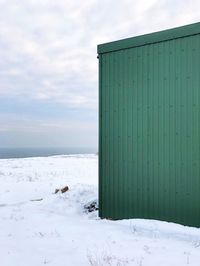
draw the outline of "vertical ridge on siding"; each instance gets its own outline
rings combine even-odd
[[[99,154],[98,161],[98,166],[99,164],[98,171],[98,182],[99,186],[98,186],[99,204],[99,216],[101,217],[103,216],[102,211],[102,206],[103,200],[102,202],[103,197],[102,192],[102,187],[104,180],[101,178],[103,177],[102,170],[102,146],[103,148],[102,141],[102,102],[102,88],[103,90],[102,83],[102,55],[99,55],[98,58],[99,59],[98,63],[99,67],[98,66],[99,74],[99,90],[98,88],[99,96],[99,103],[98,107],[99,115],[99,125],[98,132],[99,136],[98,143],[98,152],[99,150],[98,156]]]

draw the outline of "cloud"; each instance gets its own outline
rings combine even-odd
[[[65,104],[69,107],[86,108],[97,108],[97,73],[96,46],[99,43],[132,36],[134,35],[191,22],[199,18],[197,6],[199,7],[198,1],[189,2],[187,1],[159,1],[155,0],[143,1],[97,1],[93,0],[81,1],[55,1],[22,0],[18,1],[1,1],[0,27],[0,55],[2,59],[0,66],[0,95],[19,95],[40,100],[50,100],[60,102]]]
[[[94,120],[88,120],[86,121],[79,118],[69,117],[66,119],[61,118],[57,119],[53,118],[39,118],[24,114],[25,115],[17,115],[10,114],[6,115],[0,115],[0,139],[1,147],[66,147],[89,147],[94,148],[97,144],[97,126],[94,126]]]
[[[76,136],[76,143],[84,142],[87,138],[84,134],[87,128],[97,136],[98,82],[98,61],[96,57],[96,48],[97,44],[134,36],[199,21],[199,11],[200,3],[196,0],[192,1],[182,0],[147,0],[126,0],[122,1],[104,0],[71,1],[67,0],[0,0],[0,95],[0,109],[6,98],[10,99],[9,108],[5,108],[0,119],[0,147],[4,142],[1,133],[10,132],[11,139],[16,139],[15,135],[19,137],[22,146],[25,135],[38,131],[43,134],[59,138],[58,134],[63,134],[62,139],[64,144],[64,135],[71,139],[67,132]],[[66,119],[52,118],[53,112],[66,115]],[[88,117],[93,113],[95,118],[88,123]],[[49,113],[49,117],[42,117],[44,112]],[[71,117],[65,114],[72,110]],[[20,117],[15,114],[20,110]],[[56,135],[54,128],[58,132]]]
[[[69,131],[74,130],[78,131],[82,130],[83,131],[87,131],[92,128],[93,124],[93,121],[87,121],[87,124],[86,122],[79,119],[69,118],[68,116],[68,121],[67,121],[63,119],[49,119],[45,118],[45,119],[34,118],[30,119],[30,116],[25,115],[21,116],[5,115],[0,115],[0,120],[1,126],[0,131],[4,131],[27,132],[44,133],[48,133],[48,131]]]
[[[0,94],[7,95],[19,95],[36,99],[43,100],[47,99],[64,103],[69,107],[86,108],[97,108],[97,62],[95,52],[92,64],[90,61],[90,50],[80,44],[83,37],[83,28],[79,29],[80,20],[77,22],[75,11],[77,6],[70,5],[56,4],[51,5],[38,2],[26,1],[21,1],[20,4],[10,5],[5,4],[4,9],[7,16],[1,15],[0,20],[0,39],[3,40],[0,44],[0,54],[3,58],[0,68],[0,75],[4,77],[0,81]],[[81,12],[85,13],[85,5]],[[63,7],[67,13],[63,13]]]

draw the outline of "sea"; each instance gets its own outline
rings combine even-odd
[[[62,148],[58,147],[60,148],[0,148],[0,159],[20,158],[37,157],[42,157],[60,155],[79,154],[93,154],[97,153],[97,149],[95,148],[70,148]]]

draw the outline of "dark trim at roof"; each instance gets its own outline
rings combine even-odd
[[[106,53],[119,50],[131,48],[145,45],[174,39],[181,38],[188,36],[200,34],[200,22],[199,22],[197,23],[196,23],[180,27],[170,29],[152,33],[144,35],[134,37],[116,41],[111,42],[103,44],[101,44],[97,46],[97,50],[98,54]]]

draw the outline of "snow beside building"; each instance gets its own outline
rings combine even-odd
[[[12,159],[0,160],[0,257],[2,266],[37,266],[44,265],[59,266],[111,265],[122,266],[126,265],[151,266],[200,265],[200,229],[164,222],[136,219],[119,221],[99,220],[97,212],[87,213],[84,208],[85,204],[97,199],[97,155],[75,155],[73,156],[57,156],[40,158]],[[71,189],[67,192],[54,194],[55,188],[61,188],[67,185]]]

